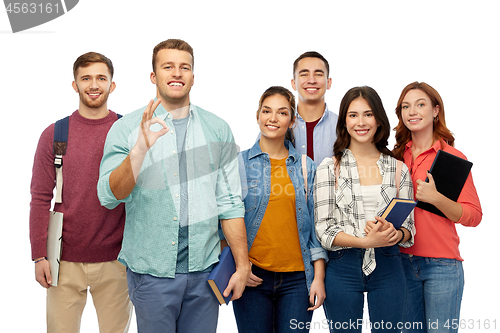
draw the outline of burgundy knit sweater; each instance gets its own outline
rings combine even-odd
[[[125,218],[124,204],[121,204],[111,211],[101,206],[97,194],[97,184],[99,176],[99,168],[106,136],[111,126],[117,119],[117,114],[111,111],[106,117],[101,119],[86,119],[76,111],[69,117],[69,128],[68,141],[66,153],[63,157],[63,178],[62,203],[55,205],[54,210],[64,214],[63,223],[63,233],[62,260],[74,262],[102,262],[116,260],[121,247]],[[35,154],[31,186],[32,200],[30,206],[30,237],[32,249],[32,258],[36,258],[46,256],[46,248],[47,230],[55,181],[55,174],[53,146],[54,123],[42,132]]]

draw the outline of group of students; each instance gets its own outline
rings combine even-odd
[[[365,292],[367,296],[371,332],[454,332],[451,322],[459,318],[464,281],[455,225],[478,226],[482,216],[480,203],[470,174],[457,203],[439,194],[428,171],[439,149],[466,158],[453,146],[454,138],[446,126],[443,102],[438,92],[426,83],[413,82],[404,88],[397,103],[396,146],[391,150],[388,145],[391,127],[380,97],[374,89],[366,86],[354,87],[344,95],[337,115],[327,109],[324,95],[331,85],[328,61],[317,52],[305,52],[294,62],[292,87],[299,94],[297,103],[293,93],[284,87],[272,86],[260,97],[256,114],[260,135],[252,148],[236,154],[228,126],[184,99],[173,108],[167,103],[189,95],[193,63],[192,50],[177,40],[164,49],[155,49],[158,57],[171,57],[163,62],[153,57],[152,82],[157,85],[157,100],[117,122],[108,133],[97,186],[100,203],[111,209],[125,201],[126,214],[125,231],[118,260],[127,267],[129,295],[136,309],[139,332],[216,332],[218,306],[206,283],[206,277],[215,263],[219,252],[217,226],[218,220],[236,259],[237,270],[224,294],[233,291],[233,308],[239,332],[286,332],[309,331],[313,311],[323,305],[331,332],[361,332]],[[445,218],[416,207],[398,230],[379,215],[394,197],[415,199],[433,204],[445,214]],[[40,245],[43,235],[32,233],[32,243],[37,242],[32,257],[38,264],[47,265]],[[164,77],[163,68],[178,72],[176,80]],[[192,174],[189,165],[196,167],[208,160],[209,166]],[[163,230],[166,219],[174,221],[175,228]],[[37,278],[42,285],[48,286],[39,268]],[[181,179],[172,182],[169,171]],[[174,158],[164,151],[179,151]],[[173,136],[168,146],[166,137],[169,132]],[[212,137],[213,122],[218,125]],[[32,218],[32,229],[38,223]],[[191,211],[195,205],[199,215]],[[211,194],[206,188],[216,188]]]

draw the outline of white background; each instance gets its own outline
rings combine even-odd
[[[381,95],[393,128],[397,124],[394,111],[401,89],[415,80],[428,82],[439,91],[444,101],[447,123],[456,136],[456,147],[474,162],[473,175],[483,208],[483,221],[476,229],[458,226],[466,280],[461,316],[471,332],[489,331],[483,325],[485,321],[495,321],[500,330],[497,278],[498,218],[494,209],[497,201],[495,189],[499,186],[497,147],[499,111],[499,23],[497,1],[312,1],[307,5],[302,1],[153,1],[81,0],[75,8],[62,17],[24,32],[12,34],[5,10],[0,8],[0,95],[3,188],[1,201],[3,236],[0,243],[2,260],[0,280],[3,309],[0,313],[0,330],[12,332],[41,332],[45,330],[45,291],[35,281],[28,234],[29,190],[33,157],[39,135],[48,125],[78,109],[78,96],[71,87],[73,61],[88,50],[103,53],[114,62],[116,88],[110,97],[108,106],[124,115],[143,106],[155,95],[155,87],[150,81],[152,48],[159,42],[169,38],[180,38],[189,42],[195,50],[195,83],[191,95],[192,102],[223,117],[232,128],[237,143],[243,150],[252,146],[258,131],[255,114],[260,94],[271,85],[283,85],[291,90],[292,62],[304,51],[317,50],[329,60],[333,84],[326,98],[330,109],[336,112],[344,92],[355,85],[370,85]],[[221,307],[218,332],[235,332],[236,328],[231,307]],[[82,332],[97,332],[95,313],[91,304],[84,313]],[[321,309],[314,314],[315,332],[319,332],[324,315]],[[134,321],[130,332],[137,331]]]

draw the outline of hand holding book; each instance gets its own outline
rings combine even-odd
[[[427,182],[417,178],[416,184],[417,182],[415,197],[417,200],[429,203],[435,202],[440,193],[437,191],[434,179],[431,173],[428,170],[427,175]]]
[[[400,238],[397,231],[391,223],[380,217],[376,217],[376,221],[368,221],[365,228],[366,237],[362,239],[364,239],[364,248],[376,248],[383,247],[392,246],[396,244]]]
[[[454,222],[458,221],[462,214],[462,206],[456,202],[458,199],[472,167],[472,163],[464,159],[441,150],[439,150],[427,175],[429,184],[425,184],[424,180],[417,180],[417,190],[416,199],[418,200],[417,207],[447,218]]]
[[[421,205],[425,203],[435,210],[434,213],[447,218],[454,222],[458,222],[462,215],[462,206],[458,203],[442,194],[437,190],[434,179],[431,173],[427,171],[427,181],[417,179],[417,187],[415,197]]]

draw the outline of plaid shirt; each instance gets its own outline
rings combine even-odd
[[[345,149],[340,162],[338,185],[336,190],[335,164],[332,158],[325,158],[317,170],[314,186],[315,218],[316,234],[325,250],[336,251],[344,248],[332,245],[337,233],[342,232],[357,237],[365,237],[364,228],[366,224],[360,182],[356,160],[349,149]],[[377,165],[382,177],[381,189],[376,210],[379,217],[387,205],[397,194],[395,179],[397,159],[381,153]],[[413,198],[413,188],[411,178],[407,166],[403,163],[399,193],[400,198]],[[365,275],[371,274],[376,266],[374,248],[366,249],[363,261],[363,271]],[[398,244],[403,247],[410,247],[413,243],[413,237],[415,233],[413,211],[402,225],[411,232],[412,236],[409,241]]]

